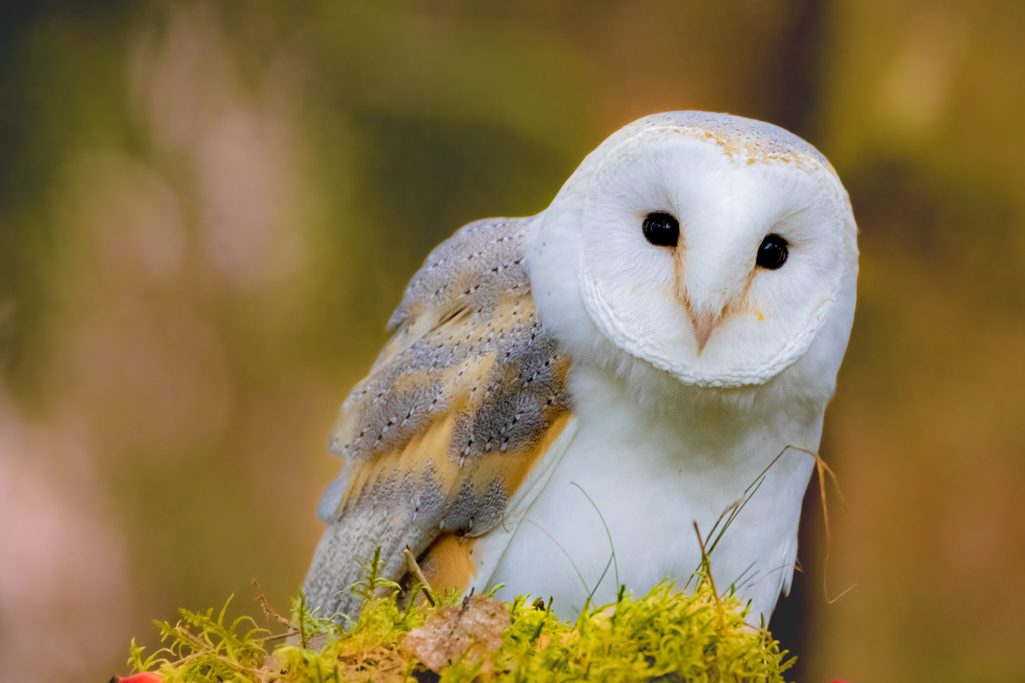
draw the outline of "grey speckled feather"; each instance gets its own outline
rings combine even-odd
[[[475,537],[493,528],[500,521],[510,496],[553,421],[567,409],[566,374],[569,363],[537,321],[524,263],[524,241],[532,225],[531,219],[490,219],[470,223],[434,250],[411,281],[388,326],[396,331],[367,376],[346,399],[330,443],[332,450],[346,458],[343,473],[325,495],[319,512],[328,525],[303,586],[307,599],[324,614],[350,613],[359,607],[349,588],[363,575],[361,565],[381,546],[384,576],[398,580],[404,573],[403,547],[408,546],[420,556],[442,532]]]

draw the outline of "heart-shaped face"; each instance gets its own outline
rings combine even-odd
[[[856,229],[847,196],[827,161],[807,143],[775,126],[732,116],[683,112],[646,118],[617,133],[588,158],[553,203],[539,238],[551,247],[578,255],[562,269],[574,268],[583,309],[602,335],[623,351],[675,376],[684,384],[711,387],[740,387],[766,383],[804,355],[821,330],[842,291],[852,294],[857,268]],[[538,280],[550,280],[543,257],[532,271]]]

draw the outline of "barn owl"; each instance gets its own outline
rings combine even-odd
[[[378,547],[385,577],[408,581],[407,546],[434,589],[483,590],[500,585],[500,598],[522,593],[554,597],[554,611],[568,618],[586,605],[613,601],[621,584],[638,593],[669,577],[682,586],[702,563],[702,538],[715,582],[749,604],[752,623],[768,618],[793,577],[801,504],[853,320],[858,262],[856,227],[847,194],[829,162],[812,145],[774,125],[726,114],[671,112],[645,117],[616,132],[587,156],[544,211],[532,217],[486,219],[467,224],[430,253],[389,322],[394,332],[365,378],[344,402],[330,445],[346,461],[341,475],[327,490],[318,512],[327,525],[304,583],[305,596],[323,614],[355,614],[360,604],[350,589]]]

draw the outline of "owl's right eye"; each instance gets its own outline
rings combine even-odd
[[[647,215],[642,224],[642,231],[648,242],[656,246],[676,247],[679,237],[679,224],[676,218],[665,212],[656,212]]]

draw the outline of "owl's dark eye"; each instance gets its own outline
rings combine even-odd
[[[787,260],[788,256],[788,245],[785,239],[776,234],[769,234],[763,240],[758,250],[756,260],[756,265],[771,270],[775,270],[781,268]]]
[[[679,224],[676,218],[665,212],[655,212],[647,215],[642,224],[643,233],[648,242],[656,246],[676,247],[679,237]]]

